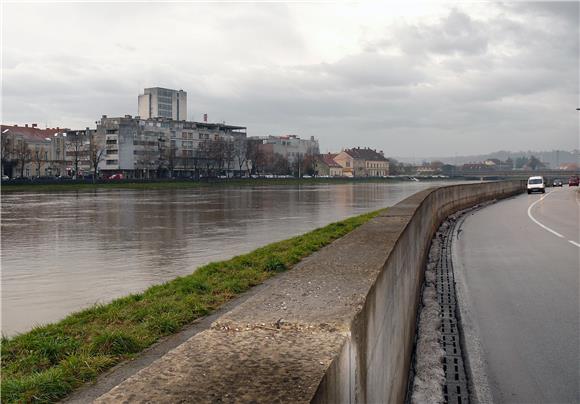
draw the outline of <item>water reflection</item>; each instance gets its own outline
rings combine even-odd
[[[393,204],[435,183],[403,183],[399,184],[363,183],[327,185],[191,189],[150,191],[118,190],[101,190],[84,192],[12,194],[2,195],[2,332],[8,335],[27,330],[34,325],[58,320],[68,313],[98,302],[103,302],[191,272],[200,265],[246,252],[270,242],[287,238],[347,217]]]

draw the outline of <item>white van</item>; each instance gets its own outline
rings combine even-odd
[[[543,177],[539,176],[533,176],[528,178],[527,185],[527,193],[530,194],[533,192],[538,192],[545,193],[545,182]]]

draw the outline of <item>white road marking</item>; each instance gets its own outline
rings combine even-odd
[[[561,234],[548,227],[541,223],[532,216],[531,211],[534,206],[538,203],[540,202],[552,193],[553,192],[548,192],[541,198],[529,206],[527,213],[530,219],[535,223],[544,229],[557,236],[561,238],[565,237]]]
[[[535,205],[540,202],[548,196],[554,192],[555,191],[552,191],[548,192],[541,198],[530,205],[527,212],[530,219],[535,223],[544,229],[560,238],[566,238],[561,234],[559,233],[538,221],[539,220],[535,219],[531,213],[532,210]],[[576,246],[580,249],[580,244],[575,242],[576,241],[568,240],[567,241]]]

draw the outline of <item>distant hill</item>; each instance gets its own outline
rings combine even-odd
[[[418,158],[400,157],[393,157],[401,162],[420,164],[424,161],[428,162],[435,161],[440,161],[447,164],[461,165],[467,163],[471,163],[480,162],[492,158],[504,161],[510,158],[514,160],[520,157],[529,157],[534,155],[551,168],[557,168],[560,164],[567,163],[573,163],[580,164],[580,150],[565,151],[563,150],[553,150],[551,151],[521,151],[515,152],[503,151],[499,151],[487,154],[462,156],[442,157],[424,157]]]

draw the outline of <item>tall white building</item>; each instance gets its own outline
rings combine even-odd
[[[180,121],[187,120],[187,93],[182,90],[175,90],[156,87],[144,89],[144,94],[138,96],[138,112],[140,117],[144,119],[157,118],[167,118]]]

